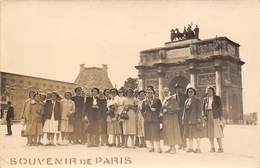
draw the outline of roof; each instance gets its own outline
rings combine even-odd
[[[36,79],[37,81],[37,79],[50,81],[53,82],[57,82],[67,84],[77,85],[74,83],[68,82],[56,80],[43,78],[39,77],[30,76],[26,75],[18,74],[14,73],[6,72],[1,71],[1,75],[5,74],[15,76],[21,77],[25,77],[33,79]],[[2,79],[2,76],[1,77]]]
[[[166,45],[171,43],[176,44],[176,46],[167,46],[155,48],[148,49],[140,51],[140,53],[154,52],[164,49],[168,50],[169,49],[173,49],[189,47],[192,44],[196,44],[207,43],[213,41],[217,39],[218,40],[226,40],[233,45],[237,46],[237,47],[241,46],[239,44],[234,42],[234,41],[231,40],[226,37],[217,37],[213,38],[210,38],[202,40],[198,39],[196,40],[198,41],[189,42],[191,41],[188,41],[192,39],[186,40],[182,40],[178,41],[170,42],[165,43]],[[181,42],[184,44],[178,45],[177,44],[179,43]],[[184,42],[187,41],[187,43]]]
[[[103,68],[93,67],[84,67],[84,65],[80,67],[80,72],[77,77],[74,83],[83,86],[87,88],[93,88],[95,87],[101,89],[112,88],[113,86],[108,76],[107,67],[106,65],[103,65]]]

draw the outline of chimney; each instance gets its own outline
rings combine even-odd
[[[85,67],[85,64],[80,64],[80,71],[83,71]]]
[[[102,64],[103,71],[107,73],[108,73],[108,68],[107,64]]]

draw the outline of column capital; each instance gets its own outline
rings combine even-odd
[[[214,65],[214,69],[217,71],[221,71],[222,70],[222,66],[220,65]]]
[[[157,72],[158,76],[161,77],[165,77],[165,72],[163,68],[164,67],[158,67]]]
[[[189,70],[190,73],[194,74],[198,72],[198,69],[194,67],[190,67]]]

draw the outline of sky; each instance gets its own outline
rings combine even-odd
[[[108,64],[109,77],[114,85],[121,86],[128,77],[137,77],[137,70],[133,67],[139,63],[139,52],[146,49],[163,46],[165,42],[169,42],[170,29],[177,27],[181,29],[191,22],[200,26],[200,39],[212,38],[216,36],[225,36],[241,45],[240,50],[241,59],[246,62],[242,68],[244,112],[252,112],[259,111],[258,103],[260,103],[256,96],[260,94],[260,89],[255,86],[260,86],[259,72],[260,68],[259,64],[260,60],[259,48],[260,40],[260,7],[259,2],[253,0],[237,1],[132,1],[86,1],[58,0],[54,1],[48,0],[35,0],[21,1],[11,0],[1,2],[0,48],[1,58],[0,63],[2,71],[46,78],[70,82],[74,82],[79,71],[79,64],[84,64],[87,66],[95,66],[100,67],[104,64]]]

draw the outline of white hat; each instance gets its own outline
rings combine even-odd
[[[189,89],[193,89],[196,95],[196,91],[197,91],[194,86],[190,83],[189,83],[186,88],[185,94],[186,92],[186,95]]]

